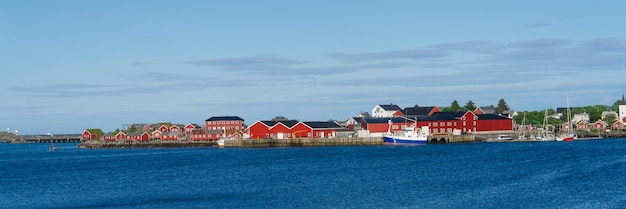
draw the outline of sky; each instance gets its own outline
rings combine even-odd
[[[305,121],[345,120],[380,104],[396,104],[401,107],[422,106],[449,106],[455,99],[462,105],[471,100],[478,106],[496,105],[502,97],[513,110],[530,111],[567,106],[611,105],[626,92],[626,30],[624,26],[626,1],[501,1],[356,1],[305,1],[271,0],[267,1],[117,0],[0,0],[0,129],[19,130],[20,134],[62,134],[79,133],[88,128],[100,128],[106,132],[134,123],[170,122],[183,124],[196,123],[202,125],[211,116],[241,116],[248,125],[260,120],[269,120],[276,116]]]

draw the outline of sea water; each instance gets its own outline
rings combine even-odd
[[[48,144],[0,144],[0,208],[626,208],[626,139],[605,139],[599,140],[564,142],[509,143],[473,143],[412,146],[351,146],[331,147],[231,149],[205,148],[115,149],[75,149],[76,144],[56,144],[57,150],[50,153]]]

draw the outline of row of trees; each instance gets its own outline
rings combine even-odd
[[[613,115],[608,115],[603,118],[602,116],[602,112],[607,111],[617,110],[621,101],[617,100],[612,106],[604,105],[597,105],[582,107],[576,107],[572,108],[571,113],[573,117],[574,114],[585,113],[589,114],[590,121],[594,122],[601,119],[606,122],[610,124],[614,123],[619,119]],[[539,111],[526,111],[518,113],[519,114],[512,119],[518,124],[522,124],[525,114],[525,124],[543,124],[545,110],[541,110]],[[549,117],[547,122],[550,124],[560,124],[567,120],[567,117],[563,117],[559,120],[551,117]],[[554,109],[548,109],[547,114],[548,116],[557,114]]]
[[[464,111],[468,110],[472,111],[476,109],[477,107],[475,103],[471,100],[467,101],[464,106],[460,106],[459,102],[456,100],[454,100],[449,107],[444,107],[443,106],[442,111],[446,112],[451,111]],[[495,106],[495,109],[496,114],[500,114],[510,110],[509,106],[508,105],[505,100],[501,98],[498,102],[497,106]],[[490,105],[490,107],[494,107],[493,105]]]

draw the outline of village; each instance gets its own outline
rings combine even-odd
[[[169,123],[130,124],[125,129],[106,133],[97,128],[85,129],[81,136],[81,141],[97,141],[101,143],[116,143],[175,142],[214,142],[221,138],[250,140],[271,139],[310,139],[333,138],[381,138],[385,133],[398,132],[407,127],[413,126],[420,127],[428,127],[434,143],[441,142],[436,139],[447,140],[456,136],[472,135],[472,140],[478,140],[473,136],[480,136],[480,139],[489,139],[495,136],[505,134],[510,136],[521,137],[520,133],[546,129],[553,131],[566,130],[572,128],[583,133],[617,130],[623,130],[626,119],[626,101],[622,95],[622,100],[619,106],[619,113],[612,111],[604,111],[602,116],[609,116],[619,119],[610,124],[601,119],[591,122],[587,113],[573,114],[571,122],[564,122],[558,127],[541,127],[517,123],[512,119],[520,114],[512,110],[498,112],[494,106],[477,107],[473,110],[457,111],[444,111],[436,106],[417,107],[419,106],[401,108],[395,104],[380,104],[373,107],[371,113],[365,112],[342,121],[331,120],[327,121],[305,121],[291,120],[285,117],[279,116],[269,120],[259,120],[249,125],[245,125],[245,120],[238,116],[214,116],[205,120],[203,126],[196,123],[179,124]],[[561,118],[568,108],[557,108],[557,114],[549,117]]]

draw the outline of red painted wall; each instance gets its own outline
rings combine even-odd
[[[249,135],[250,133],[250,138],[252,139],[269,138],[269,135],[265,135],[269,133],[269,127],[268,127],[264,124],[260,122],[257,122],[253,124],[248,128]]]

